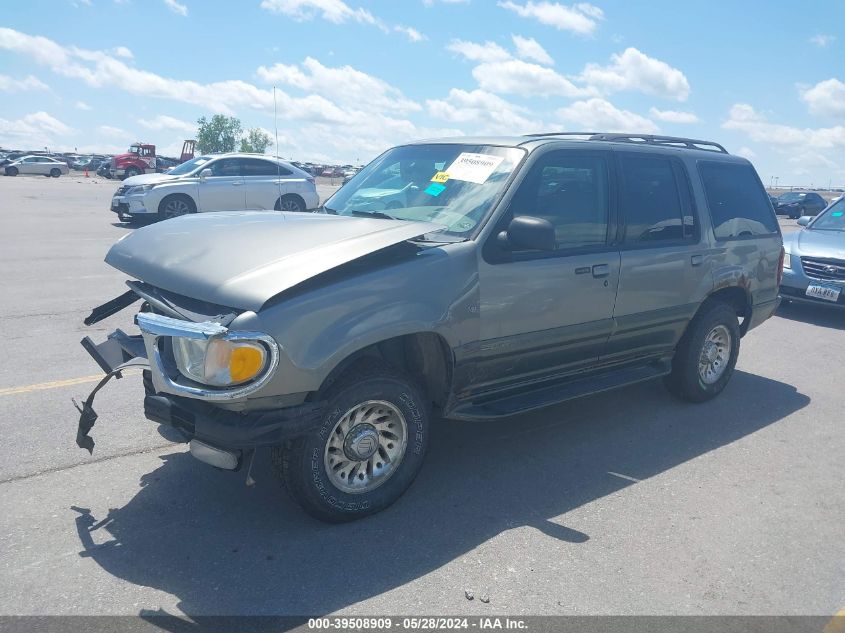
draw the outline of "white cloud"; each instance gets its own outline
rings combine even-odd
[[[533,38],[527,38],[517,35],[512,35],[512,39],[516,49],[516,56],[520,58],[537,62],[546,65],[554,65],[554,61],[544,48]]]
[[[604,132],[628,132],[655,133],[659,131],[658,127],[650,120],[633,112],[619,109],[606,100],[597,98],[575,102],[566,107],[557,110],[556,116],[567,124],[573,124],[587,131]]]
[[[671,123],[686,124],[700,123],[699,117],[693,113],[689,112],[670,110],[660,110],[652,106],[649,111],[649,115],[654,119]]]
[[[49,90],[48,86],[37,78],[31,75],[28,76],[23,79],[16,79],[6,75],[0,74],[0,92],[14,92],[36,90]]]
[[[409,41],[416,43],[422,41],[429,39],[425,35],[421,33],[417,30],[413,28],[399,25],[394,26],[394,31],[399,32],[405,34]]]
[[[519,16],[538,20],[540,23],[555,27],[560,30],[567,30],[583,35],[588,35],[593,33],[597,25],[597,21],[601,20],[605,17],[601,9],[588,3],[579,3],[569,6],[554,2],[543,1],[535,2],[530,0],[523,5],[508,0],[498,2],[498,6],[514,12]]]
[[[445,49],[458,54],[470,61],[489,62],[505,61],[511,59],[511,54],[501,46],[491,41],[487,41],[481,44],[462,40],[453,40]]]
[[[490,92],[508,94],[518,94],[526,96],[559,96],[570,97],[589,96],[595,94],[594,90],[577,86],[564,76],[549,68],[519,60],[511,60],[501,62],[483,63],[475,67],[471,72],[481,88]]]
[[[746,146],[742,146],[734,153],[749,160],[751,160],[756,157],[756,153],[750,148]]]
[[[769,122],[765,116],[757,112],[750,104],[734,104],[730,111],[728,120],[722,124],[722,128],[743,132],[754,141],[767,143],[778,146],[795,147],[811,147],[815,149],[845,148],[845,126],[838,126],[823,128],[798,128]]]
[[[612,54],[610,65],[587,64],[579,78],[584,82],[606,93],[622,91],[637,91],[682,101],[686,100],[690,92],[689,82],[681,71],[660,60],[650,57],[632,46],[620,54]]]
[[[469,3],[471,0],[440,0],[438,1],[447,4],[458,4]],[[428,0],[423,0],[423,4],[427,7],[433,6],[438,0]]]
[[[276,13],[282,14],[299,21],[306,21],[318,16],[332,23],[339,24],[351,20],[366,24],[381,25],[381,22],[368,11],[361,8],[353,9],[345,2],[341,0],[262,0],[260,8]]]
[[[80,110],[86,111],[90,111],[92,109],[90,105],[83,101],[78,101],[75,103],[75,107]]]
[[[138,119],[139,124],[148,129],[157,131],[166,130],[174,130],[183,132],[189,134],[195,133],[197,128],[196,124],[187,122],[167,115],[159,115],[151,119]]]
[[[415,102],[406,98],[400,91],[382,80],[349,66],[336,67],[334,68],[325,66],[315,59],[308,56],[301,65],[276,64],[271,67],[258,67],[257,76],[267,83],[279,83],[288,85],[304,91],[311,92],[333,99],[338,103],[358,107],[363,104],[379,110],[404,112],[421,110],[421,106]]]
[[[808,39],[811,43],[820,48],[823,48],[834,42],[837,38],[833,35],[825,34],[818,34]]]
[[[538,131],[542,126],[541,122],[530,118],[526,108],[512,104],[498,96],[482,90],[465,91],[460,89],[452,89],[446,99],[436,100],[428,100],[426,103],[429,114],[434,117],[452,123],[459,124],[464,127],[471,126],[474,133],[487,134],[520,134]]]
[[[186,5],[182,4],[176,0],[164,0],[165,5],[174,13],[180,15],[184,17],[188,17],[188,9]]]
[[[840,117],[845,118],[845,83],[835,78],[820,82],[801,93],[801,99],[806,103],[811,114],[836,118]]]
[[[97,128],[97,130],[102,136],[119,138],[128,136],[130,134],[122,129],[114,126],[102,125]]]
[[[134,56],[131,50],[124,46],[119,46],[112,49],[113,53],[118,56],[123,58],[132,59]]]
[[[0,146],[27,149],[34,149],[53,145],[56,137],[66,137],[75,131],[69,126],[43,111],[40,111],[26,115],[20,119],[14,120],[0,119]]]

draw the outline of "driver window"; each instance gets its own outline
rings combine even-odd
[[[573,154],[565,152],[551,152],[541,158],[530,170],[514,196],[510,206],[515,216],[532,216],[547,220],[555,227],[556,250],[566,250],[601,246],[606,244],[609,212],[608,195],[608,171],[604,157],[596,155]]]
[[[223,159],[214,162],[207,167],[212,170],[213,176],[240,176],[240,162],[236,159]]]

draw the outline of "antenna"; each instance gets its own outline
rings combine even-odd
[[[276,87],[273,86],[274,116],[275,137],[276,145],[276,152],[277,178],[277,184],[279,192],[279,210],[282,211],[281,204],[282,193],[281,176],[281,171],[279,150],[278,131],[276,96]]]

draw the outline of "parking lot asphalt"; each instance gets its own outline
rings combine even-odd
[[[538,413],[489,423],[436,422],[426,465],[408,493],[386,512],[353,524],[331,527],[309,518],[291,502],[275,480],[265,455],[256,463],[254,488],[244,486],[244,474],[220,472],[195,461],[173,437],[142,417],[140,376],[113,381],[98,397],[94,455],[75,447],[77,417],[69,398],[87,395],[100,370],[77,343],[86,334],[97,340],[116,327],[132,329],[130,309],[88,329],[81,324],[91,308],[123,292],[124,276],[101,261],[110,245],[129,230],[107,208],[116,183],[73,175],[61,178],[0,178],[0,320],[4,363],[0,364],[0,427],[4,457],[0,462],[0,614],[408,614],[833,614],[845,606],[845,443],[841,365],[845,350],[845,313],[789,305],[743,340],[737,372],[722,396],[701,406],[677,402],[656,381],[582,399]],[[794,221],[781,220],[784,231],[796,230]]]

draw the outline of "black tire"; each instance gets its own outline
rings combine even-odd
[[[274,209],[278,211],[281,210],[293,212],[302,212],[306,211],[306,206],[304,200],[299,196],[295,194],[285,194],[276,201]]]
[[[52,168],[50,172],[50,176],[54,178],[59,178],[61,175],[61,170],[57,168]]]
[[[310,434],[273,449],[273,461],[277,472],[292,498],[310,515],[325,522],[340,523],[355,520],[383,510],[399,498],[414,480],[423,462],[428,442],[430,411],[419,389],[407,377],[381,366],[347,373],[348,379],[339,381],[326,395],[326,412],[319,429]],[[366,492],[352,493],[344,491],[332,482],[326,468],[326,448],[336,424],[349,412],[369,401],[386,402],[402,414],[405,422],[406,446],[395,471],[378,486]],[[384,433],[380,431],[379,441],[383,441]],[[381,448],[372,457],[378,457]]]
[[[130,167],[125,170],[124,174],[124,178],[128,178],[136,176],[140,174],[140,170],[135,167]]]
[[[805,209],[801,208],[797,214],[790,214],[790,219],[797,219],[801,217],[805,214]]]
[[[699,403],[714,398],[724,389],[733,374],[738,356],[741,338],[737,316],[733,308],[722,302],[707,300],[689,324],[677,347],[672,363],[672,372],[664,378],[664,384],[672,394],[686,401]],[[708,336],[722,325],[728,333],[731,345],[729,354],[718,379],[710,384],[701,377],[700,364]]]
[[[196,205],[191,197],[185,194],[174,194],[164,197],[159,205],[158,212],[158,216],[159,220],[164,220],[183,215],[191,214],[197,211]]]
[[[19,172],[18,168],[14,167],[10,167],[5,170],[6,175],[9,176],[17,176]]]

